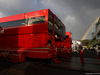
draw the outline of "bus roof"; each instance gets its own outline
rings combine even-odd
[[[10,16],[0,18],[0,23],[5,22],[17,20],[24,19],[28,17],[29,17],[30,13],[32,17],[32,14],[34,14],[33,17],[43,15],[41,14],[45,15],[46,11],[51,10],[49,9],[43,9],[45,10],[41,10],[29,12],[20,14],[18,14]],[[28,16],[25,16],[26,15]]]

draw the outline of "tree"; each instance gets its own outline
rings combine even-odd
[[[86,39],[81,41],[82,42],[82,46],[89,46],[91,41],[90,39]]]

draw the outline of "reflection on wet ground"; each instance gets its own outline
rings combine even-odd
[[[34,61],[32,59],[30,60],[25,61],[27,62],[21,63],[13,63],[5,61],[0,61],[0,75],[41,75],[39,74],[44,75],[57,75],[55,74],[59,75],[63,74],[64,75],[73,75],[77,74],[82,75],[89,73],[99,73],[100,71],[100,63],[97,64],[96,61],[97,63],[97,56],[93,56],[95,57],[92,56],[96,54],[92,53],[91,53],[87,55],[85,53],[85,59],[84,57],[85,64],[81,64],[79,54],[78,54],[74,52],[74,53],[71,54],[71,57],[64,59],[60,59],[63,61],[60,63],[52,63],[45,65],[36,65]]]

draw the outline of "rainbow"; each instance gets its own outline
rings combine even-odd
[[[100,17],[96,18],[96,19],[87,30],[85,34],[84,35],[81,40],[84,40],[89,32],[92,28],[95,23],[97,22]]]

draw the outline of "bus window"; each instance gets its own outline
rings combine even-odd
[[[63,40],[65,37],[65,26],[63,24]]]
[[[29,24],[34,24],[41,23],[45,23],[45,16],[43,16],[39,17],[29,18]]]
[[[55,16],[55,25],[54,23],[55,27],[55,36],[56,34],[59,38],[60,32],[59,34],[60,27],[59,29],[60,23],[59,19]]]
[[[65,28],[63,24],[61,22],[61,38],[64,39],[65,37]]]
[[[69,35],[66,35],[66,38],[69,38]]]
[[[53,15],[49,10],[49,14],[48,23],[48,30],[51,35],[53,32]]]
[[[26,25],[27,24],[26,19],[21,19],[23,20],[18,20],[6,22],[0,23],[0,26],[3,27],[8,27],[15,26]]]

